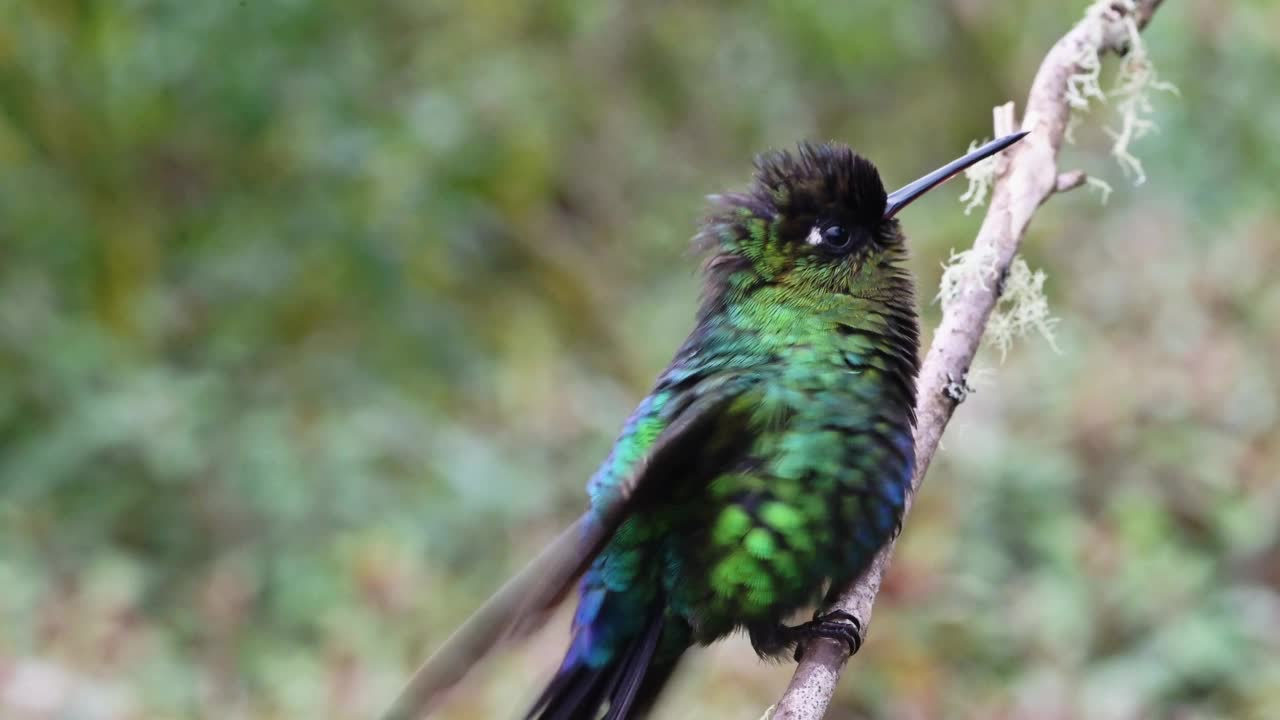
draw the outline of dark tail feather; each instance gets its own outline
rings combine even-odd
[[[568,671],[561,671],[549,685],[525,720],[532,720],[536,712],[538,720],[595,720],[597,710],[603,701],[608,689],[606,682],[609,667],[593,669],[580,665]]]
[[[617,672],[610,695],[610,706],[604,720],[626,720],[653,660],[654,653],[658,643],[664,623],[663,619],[664,609],[659,605],[644,631],[627,654]]]
[[[659,662],[651,663],[628,708],[633,718],[639,718],[646,717],[673,673],[678,664],[680,657],[678,656],[665,662]],[[624,720],[625,715],[619,715],[616,720]],[[612,720],[614,716],[608,716]]]
[[[572,588],[613,531],[617,523],[612,519],[602,525],[587,513],[555,539],[550,546],[492,597],[446,641],[444,645],[419,668],[382,720],[413,720],[430,712],[446,690],[456,684],[477,660],[503,640],[524,635],[536,628]]]
[[[646,710],[662,683],[653,686],[646,679],[664,626],[663,605],[657,602],[651,619],[647,622],[642,633],[633,639],[615,661],[599,668],[588,668],[582,660],[571,666],[561,668],[529,713],[525,720],[595,720],[607,700],[609,706],[603,720],[626,720],[638,716],[632,712]],[[670,672],[665,666],[660,674],[664,683]]]

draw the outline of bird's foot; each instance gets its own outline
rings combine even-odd
[[[790,629],[797,634],[799,640],[794,655],[795,659],[798,663],[802,658],[806,641],[815,638],[826,638],[843,642],[847,645],[850,656],[856,655],[862,644],[863,638],[861,621],[855,616],[843,611],[837,610],[817,616],[810,622]]]
[[[862,626],[858,618],[850,613],[838,610],[820,615],[816,614],[812,621],[797,626],[788,626],[780,624],[757,625],[749,628],[751,641],[758,654],[764,657],[780,657],[790,652],[797,662],[801,659],[805,642],[820,637],[844,642],[848,647],[850,655],[856,654],[862,643]]]

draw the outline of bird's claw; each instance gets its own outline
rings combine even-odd
[[[842,641],[847,645],[850,657],[857,653],[863,642],[861,621],[855,616],[845,611],[835,610],[816,617],[810,622],[796,628],[800,632],[808,639],[819,637]],[[805,643],[801,642],[797,647],[794,656],[797,663],[802,659]]]

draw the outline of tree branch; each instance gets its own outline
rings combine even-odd
[[[1021,128],[1033,133],[1004,154],[1005,165],[997,178],[989,208],[973,246],[980,256],[994,258],[994,277],[1003,277],[1008,270],[1036,208],[1055,193],[1068,190],[1084,182],[1084,173],[1059,175],[1057,160],[1070,117],[1069,78],[1083,71],[1080,62],[1095,47],[1098,54],[1128,52],[1127,20],[1132,20],[1139,30],[1145,27],[1163,0],[1096,2],[1081,20],[1053,46],[1039,68],[1032,85]],[[1000,283],[973,283],[959,299],[947,304],[920,373],[915,440],[915,471],[903,519],[920,487],[947,424],[964,393],[947,392],[957,382],[962,386],[1000,293]],[[816,639],[808,644],[788,688],[772,713],[775,720],[817,720],[825,714],[849,655],[844,642]],[[869,626],[873,605],[896,543],[891,542],[879,552],[865,573],[843,592],[833,607],[859,617],[864,633]],[[995,109],[995,136],[1013,132],[1013,103]]]

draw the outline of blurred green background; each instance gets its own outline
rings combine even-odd
[[[805,138],[846,140],[877,161],[889,186],[910,180],[990,133],[991,106],[1024,96],[1042,55],[1082,12],[1084,2],[718,2],[211,0],[0,0],[0,718],[357,718],[381,710],[412,667],[583,505],[582,487],[626,415],[690,327],[698,280],[686,248],[708,193],[745,185],[754,153]],[[1151,179],[1135,188],[1107,153],[1113,108],[1096,104],[1062,159],[1115,185],[1109,205],[1083,190],[1053,199],[1036,218],[1024,255],[1046,274],[1061,353],[1037,337],[983,357],[977,393],[958,411],[901,543],[867,643],[844,680],[830,718],[1280,718],[1280,212],[1280,4],[1266,0],[1169,0],[1145,36],[1153,59],[1182,94],[1153,97],[1160,132],[1133,145]],[[758,718],[786,686],[791,666],[759,664],[738,637],[694,656],[656,714],[665,718]],[[552,628],[484,665],[446,708],[447,718],[517,717],[564,651],[567,615]],[[961,213],[959,183],[914,206],[905,220],[926,302],[950,249],[968,247],[981,217]]]

